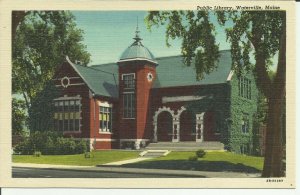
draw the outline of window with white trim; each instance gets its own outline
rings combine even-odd
[[[134,89],[135,87],[135,74],[133,73],[129,73],[131,74],[124,74],[122,75],[122,79],[124,84],[124,88],[127,89]]]
[[[55,108],[54,117],[54,121],[55,129],[59,130],[60,131],[80,131],[81,119],[80,114],[81,110],[81,106],[80,99],[68,99],[66,100],[55,100],[54,103]]]
[[[112,109],[111,107],[99,106],[99,128],[100,132],[112,132]]]
[[[124,93],[123,96],[123,117],[126,118],[135,118],[136,113],[135,108],[135,93]]]

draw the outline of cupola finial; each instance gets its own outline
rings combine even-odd
[[[136,33],[134,38],[132,38],[136,41],[134,42],[137,43],[141,41],[143,39],[141,39],[139,34],[140,32],[138,26],[138,16],[137,18],[137,24],[135,33]]]

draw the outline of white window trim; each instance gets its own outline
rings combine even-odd
[[[134,79],[136,78],[135,75],[135,73],[124,73],[126,74],[122,74],[121,78],[122,76],[122,80],[124,80],[124,76],[133,75]]]
[[[123,92],[123,94],[135,94],[135,92],[133,91],[129,91],[131,92]]]
[[[105,101],[105,102],[98,101],[98,104],[99,108],[102,107],[111,108],[111,113],[112,111],[113,105],[108,103],[108,102]],[[99,134],[114,134],[112,133],[113,131],[112,127],[110,130],[109,128],[103,129],[100,128],[100,124],[99,126]],[[99,109],[99,113],[100,115],[100,111]],[[99,120],[100,122],[100,117]],[[111,123],[113,122],[112,120]]]
[[[98,106],[105,107],[106,107],[112,108],[113,106],[113,104],[111,104],[105,101],[101,102],[103,101],[98,101]]]
[[[101,129],[99,129],[99,134],[114,134],[112,132],[106,131],[101,131]]]

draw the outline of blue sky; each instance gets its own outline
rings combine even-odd
[[[156,27],[152,27],[151,33],[145,26],[144,19],[147,14],[147,11],[72,11],[76,18],[77,26],[84,31],[84,44],[87,45],[87,49],[91,56],[92,61],[89,65],[108,63],[113,62],[117,62],[123,51],[132,43],[137,23],[137,16],[138,18],[139,30],[141,31],[140,35],[143,39],[143,43],[154,55],[156,57],[180,55],[180,44],[181,40],[177,40],[171,41],[171,47],[167,47],[165,43],[165,26]],[[216,38],[218,43],[220,43],[220,49],[230,49],[229,43],[226,42],[226,36],[224,30],[217,26],[216,30],[217,32]]]

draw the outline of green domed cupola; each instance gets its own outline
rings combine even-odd
[[[141,60],[142,61],[147,61],[157,65],[157,63],[154,56],[150,51],[150,50],[143,45],[141,41],[143,41],[142,40],[139,35],[140,32],[137,26],[136,30],[136,34],[134,38],[134,43],[131,44],[122,54],[118,62],[118,63],[125,62]]]

